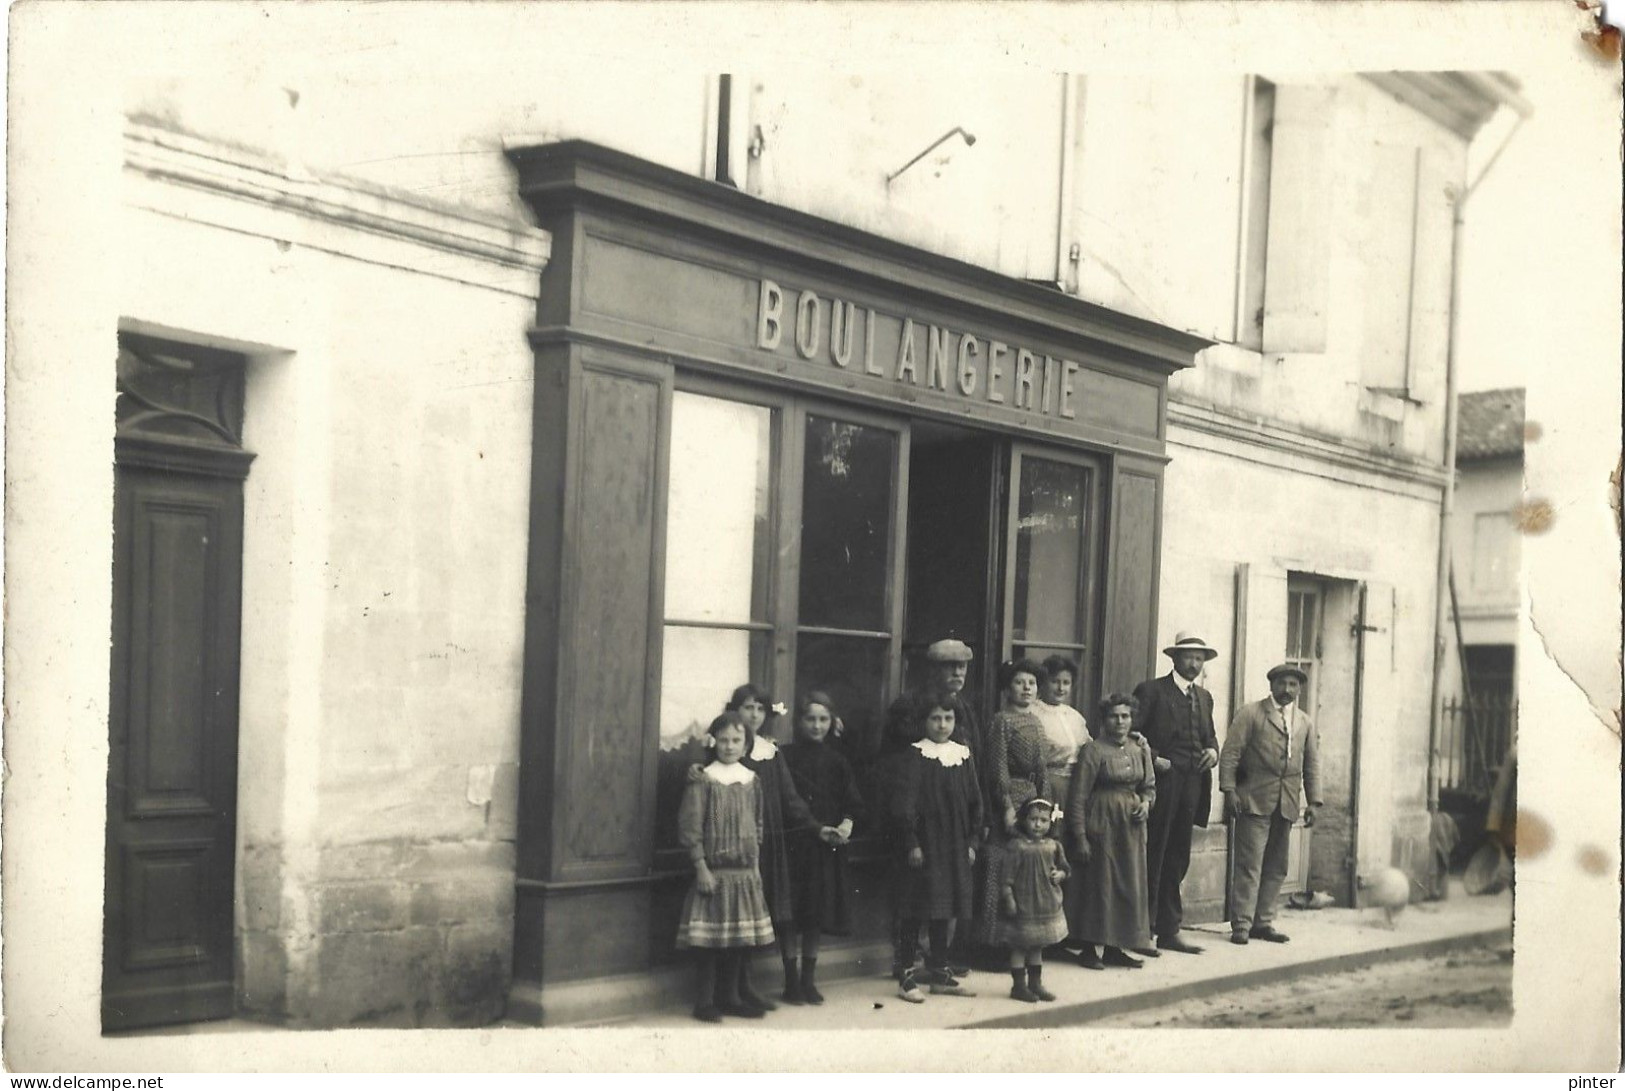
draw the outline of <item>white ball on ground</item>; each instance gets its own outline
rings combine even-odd
[[[1391,910],[1396,910],[1408,904],[1410,896],[1410,880],[1404,871],[1390,866],[1378,872],[1372,877],[1369,888],[1369,894],[1372,904]]]

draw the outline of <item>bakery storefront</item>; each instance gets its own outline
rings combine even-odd
[[[512,151],[523,194],[554,241],[534,325],[535,398],[512,1017],[555,1023],[582,982],[680,965],[673,932],[688,877],[674,822],[686,752],[739,682],[758,681],[784,702],[813,687],[833,696],[860,779],[879,748],[884,707],[917,677],[926,644],[951,635],[976,652],[967,695],[991,715],[996,663],[1011,656],[1063,653],[1080,663],[1079,707],[1153,670],[1167,380],[1209,342],[1069,296],[781,207],[602,147],[573,141]],[[876,843],[861,837],[853,847],[862,943],[884,939],[884,888]],[[773,732],[789,742],[789,716]]]

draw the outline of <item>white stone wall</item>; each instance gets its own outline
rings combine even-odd
[[[1453,500],[1452,546],[1463,638],[1467,644],[1515,644],[1517,632],[1517,615],[1521,597],[1520,562],[1521,533],[1518,528],[1518,510],[1523,498],[1523,469],[1521,459],[1504,457],[1462,464]],[[1478,570],[1476,558],[1476,525],[1481,514],[1494,519],[1506,516],[1505,551],[1500,579],[1480,579],[1493,573]]]
[[[411,203],[365,188],[287,174],[257,157],[156,129],[136,126],[128,139],[118,305],[123,326],[240,350],[248,356],[245,444],[257,456],[245,485],[238,898],[242,1010],[299,1024],[485,1022],[500,1014],[512,937],[512,888],[532,405],[532,356],[525,338],[549,241],[530,227]]]

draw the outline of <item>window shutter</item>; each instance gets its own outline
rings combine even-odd
[[[1244,704],[1261,699],[1268,691],[1265,674],[1283,660],[1286,643],[1288,594],[1286,570],[1271,565],[1242,563],[1236,566],[1236,629],[1232,660],[1231,715]]]
[[[1443,401],[1443,383],[1448,337],[1454,208],[1452,194],[1453,179],[1446,156],[1433,147],[1422,148],[1419,165],[1413,265],[1408,374],[1409,394],[1425,404]]]
[[[1265,353],[1319,353],[1327,350],[1330,238],[1326,224],[1335,219],[1331,204],[1330,134],[1336,94],[1334,87],[1277,85],[1272,136],[1271,177],[1262,344]]]

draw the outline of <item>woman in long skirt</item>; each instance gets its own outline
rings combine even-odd
[[[1126,952],[1151,944],[1146,853],[1146,820],[1155,797],[1155,777],[1150,750],[1143,740],[1128,738],[1137,706],[1133,697],[1113,693],[1100,703],[1096,737],[1081,749],[1073,777],[1066,816],[1075,859],[1082,867],[1074,935],[1085,944],[1079,962],[1090,969],[1102,969],[1108,965],[1137,969],[1143,963]],[[1097,943],[1105,948],[1104,958],[1094,950]]]

